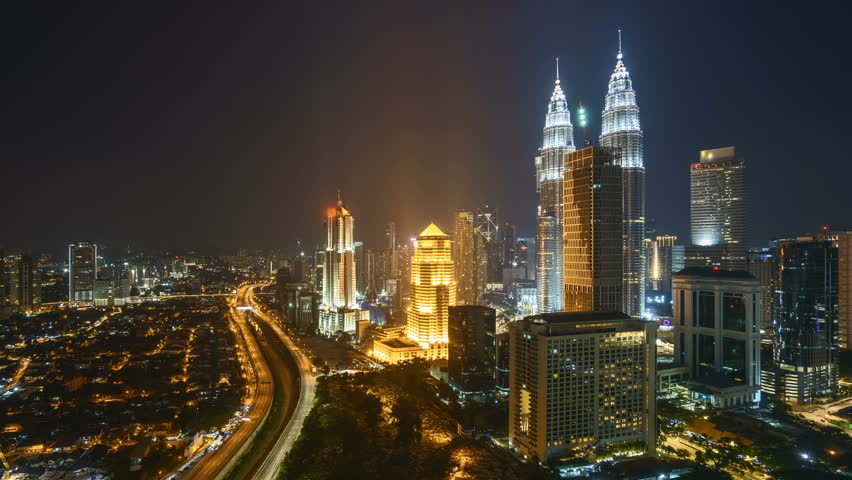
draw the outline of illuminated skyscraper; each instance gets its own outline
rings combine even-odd
[[[593,311],[620,312],[623,306],[622,233],[622,169],[617,162],[618,149],[590,146],[566,155],[563,185],[563,197],[564,291],[564,310],[570,312]]]
[[[411,301],[407,315],[407,336],[425,348],[433,344],[448,344],[448,308],[456,304],[456,284],[454,276],[454,266],[451,254],[451,239],[434,224],[430,224],[417,238],[413,260],[411,264]]]
[[[809,404],[819,398],[828,398],[837,393],[839,372],[838,346],[839,342],[839,298],[838,251],[836,239],[823,235],[802,237],[782,243],[779,248],[780,281],[779,288],[779,318],[775,339],[774,352],[775,368],[763,370],[763,391],[790,403]]]
[[[454,228],[453,257],[455,268],[455,278],[457,282],[457,302],[462,305],[476,305],[480,304],[485,288],[485,262],[482,236],[475,230],[473,222],[473,213],[468,211],[460,211],[456,213]]]
[[[735,157],[735,147],[730,147],[701,151],[699,163],[692,164],[690,172],[691,186],[691,198],[690,207],[691,219],[692,253],[688,252],[688,266],[717,266],[725,270],[743,270],[747,269],[746,254],[745,201],[746,197],[745,182],[745,167],[743,159]]]
[[[757,278],[761,285],[761,322],[760,327],[763,337],[768,340],[774,340],[775,328],[774,324],[777,320],[778,306],[776,295],[780,281],[779,275],[780,271],[778,262],[777,249],[773,248],[757,248],[748,250],[748,272]]]
[[[574,152],[573,127],[566,99],[560,85],[557,59],[557,72],[554,90],[548,105],[540,155],[535,158],[539,202],[537,216],[537,261],[536,276],[539,300],[539,312],[561,311],[563,306],[562,245],[562,226],[561,222],[562,194],[562,175],[565,153]]]
[[[644,243],[645,231],[645,171],[643,153],[643,134],[640,127],[639,110],[629,74],[622,61],[621,42],[619,30],[619,50],[615,69],[611,76],[605,101],[605,107],[602,114],[602,133],[599,144],[603,147],[616,147],[621,151],[618,163],[622,167],[623,195],[623,263],[624,301],[623,312],[633,316],[640,316],[644,313],[646,265]]]
[[[838,238],[836,242],[838,246],[839,286],[839,313],[840,317],[839,324],[839,345],[841,349],[846,350],[852,349],[852,231],[847,231],[838,234]]]
[[[97,274],[97,260],[98,256],[97,245],[87,242],[77,242],[69,245],[68,268],[69,301],[73,303],[94,303],[94,285]]]
[[[486,205],[477,209],[474,221],[475,227],[481,238],[484,253],[485,273],[485,280],[486,284],[493,284],[502,282],[502,268],[503,264],[502,255],[502,247],[500,231],[498,221],[497,208]]]
[[[354,307],[356,303],[356,271],[354,247],[354,219],[347,207],[343,205],[342,200],[338,197],[337,206],[329,209],[327,213],[326,224],[325,264],[323,270],[323,303],[329,307]]]

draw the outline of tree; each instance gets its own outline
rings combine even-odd
[[[391,413],[395,420],[394,423],[397,429],[397,434],[395,440],[396,444],[406,447],[413,445],[421,440],[422,432],[422,419],[418,408],[416,404],[408,398],[402,397],[396,403],[393,407]]]

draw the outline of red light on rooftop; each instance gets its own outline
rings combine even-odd
[[[713,272],[718,272],[720,271],[720,267],[718,266],[713,266],[712,269]]]
[[[823,231],[828,231],[829,227],[828,225],[825,225],[822,227]]]

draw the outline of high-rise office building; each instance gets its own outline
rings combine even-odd
[[[451,253],[451,239],[433,223],[428,226],[418,237],[415,244],[414,258],[411,264],[411,302],[408,310],[406,332],[408,337],[425,348],[435,344],[448,344],[448,308],[456,304],[456,284],[454,276],[454,266]]]
[[[356,304],[356,287],[357,281],[356,272],[354,230],[354,219],[347,207],[343,203],[339,197],[336,207],[330,208],[327,213],[326,221],[325,264],[323,270],[323,303],[329,308],[353,308]]]
[[[536,271],[536,243],[535,238],[528,238],[520,237],[517,239],[516,250],[516,255],[518,259],[518,265],[524,269],[526,279],[534,281],[536,279],[535,275]]]
[[[725,270],[747,270],[746,251],[745,207],[746,197],[744,160],[735,156],[735,146],[701,151],[700,162],[692,164],[690,172],[691,192],[690,206],[692,247],[687,253],[687,266],[717,266]]]
[[[748,272],[759,280],[761,285],[761,312],[760,329],[764,340],[769,342],[774,339],[774,323],[777,319],[777,304],[776,293],[780,280],[779,276],[780,272],[776,249],[766,247],[762,248],[749,249],[747,253],[747,266]]]
[[[623,218],[623,311],[632,316],[640,316],[644,315],[646,266],[644,245],[645,231],[645,175],[643,139],[636,96],[629,73],[622,60],[621,40],[619,31],[619,48],[616,65],[609,82],[602,118],[600,146],[617,148],[620,152],[617,162],[622,168]]]
[[[94,302],[94,284],[97,277],[98,267],[98,245],[87,242],[78,242],[69,245],[68,256],[68,270],[69,302],[74,303],[88,303],[90,304]]]
[[[517,266],[518,262],[517,247],[517,239],[515,226],[509,222],[504,222],[502,231],[501,232],[502,252],[503,266]]]
[[[672,318],[672,274],[683,268],[684,245],[677,245],[677,237],[672,235],[653,236],[649,238],[646,233],[645,245],[646,255],[645,310],[647,318]]]
[[[357,241],[353,243],[354,259],[354,263],[356,266],[356,297],[363,297],[367,291],[368,273],[366,257],[366,250],[364,247],[363,242]],[[362,267],[357,268],[358,264]]]
[[[564,252],[564,309],[569,312],[600,311],[618,312],[623,308],[622,249],[623,226],[622,211],[622,168],[617,163],[618,149],[590,146],[566,155],[563,185],[563,204],[562,213]]]
[[[691,378],[690,393],[693,399],[702,401],[712,407],[725,408],[746,406],[759,402],[761,372],[759,327],[760,323],[761,287],[759,280],[746,271],[728,271],[707,267],[690,267],[673,274],[675,342],[674,360],[680,365],[686,366]]]
[[[528,317],[512,325],[510,333],[509,443],[524,456],[544,462],[587,448],[637,442],[643,443],[647,453],[653,455],[656,441],[656,323],[633,319],[622,313],[598,312],[561,312]]]
[[[678,270],[673,271],[673,258],[674,254],[673,249],[677,244],[677,237],[673,235],[658,236],[650,242],[647,254],[648,263],[647,274],[647,289],[654,293],[671,293],[672,287],[672,274]]]
[[[449,306],[449,337],[448,376],[450,384],[456,389],[464,394],[484,393],[495,389],[496,363],[495,351],[496,329],[496,311],[489,307],[473,305]]]
[[[457,283],[457,303],[464,305],[480,305],[485,288],[486,261],[484,257],[483,236],[478,233],[474,226],[474,213],[467,211],[460,211],[456,213],[454,225],[453,260],[455,267],[455,279]]]
[[[562,179],[564,164],[564,154],[575,150],[571,118],[566,99],[560,85],[557,59],[557,70],[555,86],[548,106],[543,133],[543,141],[540,153],[535,159],[538,195],[536,251],[537,249],[536,278],[538,291],[540,312],[562,311],[564,295],[563,290],[562,231],[561,217],[562,199]]]
[[[40,302],[38,291],[39,284],[33,259],[28,255],[22,255],[13,261],[12,267],[9,274],[10,294],[11,303],[15,310],[22,312],[30,311],[32,307]]]
[[[839,311],[839,348],[844,350],[852,349],[852,231],[848,231],[837,234],[838,257]]]
[[[503,261],[502,257],[503,247],[501,240],[501,233],[498,221],[497,208],[486,205],[477,209],[474,219],[474,225],[481,238],[483,251],[484,251],[485,277],[486,284],[496,284],[502,282],[502,273]]]
[[[791,403],[808,404],[817,399],[829,397],[836,393],[838,384],[839,304],[838,251],[836,241],[825,235],[798,238],[780,244],[778,260],[780,268],[779,301],[779,317],[775,338],[774,357],[774,368],[763,371],[763,392]]]
[[[496,346],[495,350],[496,360],[496,389],[500,392],[506,395],[509,391],[510,349],[510,332],[507,331],[496,334]]]

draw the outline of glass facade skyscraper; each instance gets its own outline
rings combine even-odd
[[[536,276],[539,300],[539,312],[561,311],[563,307],[562,243],[561,239],[562,231],[561,217],[562,199],[562,173],[564,166],[564,153],[574,152],[573,127],[565,95],[561,89],[557,66],[557,76],[554,89],[548,106],[543,133],[543,141],[539,156],[535,160],[537,183],[537,192],[539,196],[537,227],[537,261]]]
[[[563,210],[564,310],[570,312],[597,311],[620,312],[623,305],[622,228],[622,167],[618,166],[617,149],[589,146],[566,155],[563,185]]]
[[[623,311],[632,316],[640,316],[644,314],[646,265],[644,244],[645,230],[645,174],[643,144],[643,134],[640,127],[639,110],[629,73],[623,63],[620,45],[616,65],[609,82],[602,118],[602,132],[600,139],[600,146],[617,148],[621,151],[618,163],[622,168],[623,196],[623,297]]]
[[[816,399],[830,397],[837,392],[839,371],[838,360],[839,332],[839,303],[838,250],[836,241],[825,236],[801,237],[782,243],[779,248],[780,281],[779,314],[774,351],[775,355],[775,369],[764,371],[765,391],[785,401],[802,404],[812,403]]]
[[[746,251],[745,206],[746,195],[745,186],[745,169],[744,160],[735,156],[735,146],[701,151],[699,163],[692,164],[690,172],[691,188],[690,210],[691,218],[691,233],[693,248],[692,259],[687,266],[717,266],[726,270],[747,270]]]

